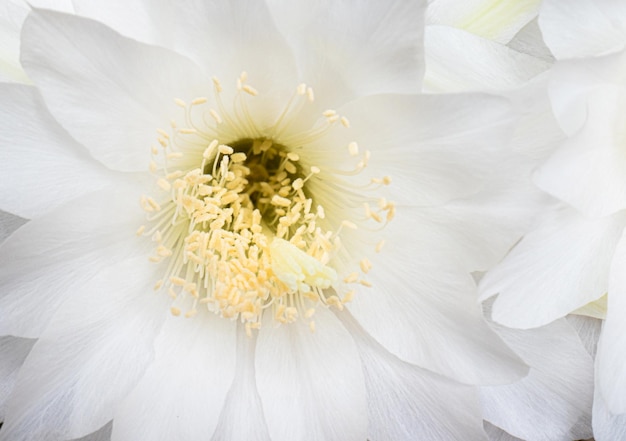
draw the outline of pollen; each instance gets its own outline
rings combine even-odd
[[[165,291],[171,299],[170,313],[182,319],[196,317],[204,309],[224,318],[243,322],[248,336],[267,320],[285,324],[303,320],[314,333],[317,326],[312,319],[318,307],[342,309],[361,290],[372,286],[363,276],[374,269],[366,255],[352,262],[353,250],[347,250],[341,237],[345,229],[364,235],[365,242],[377,243],[369,237],[378,231],[366,226],[385,224],[395,216],[395,205],[378,196],[369,195],[365,198],[366,216],[338,207],[332,190],[348,184],[347,179],[361,172],[370,159],[370,151],[360,154],[357,142],[350,142],[344,160],[353,164],[352,169],[338,170],[335,158],[319,162],[317,150],[306,147],[324,139],[333,130],[353,130],[347,118],[333,110],[324,110],[311,122],[309,129],[302,129],[302,109],[314,102],[314,90],[306,84],[298,84],[282,111],[269,123],[252,110],[251,102],[264,94],[249,83],[249,76],[244,71],[235,82],[233,103],[224,102],[225,88],[217,78],[213,78],[212,94],[187,101],[175,97],[174,104],[183,110],[182,120],[172,120],[170,130],[157,129],[157,140],[164,152],[151,148],[150,170],[155,177],[155,195],[142,196],[140,203],[149,221],[135,233],[149,238],[156,244],[149,260],[163,268],[164,275],[153,285],[156,292]],[[383,177],[371,181],[382,186],[389,185],[391,178]],[[380,252],[383,241],[372,247],[372,252]],[[349,191],[363,188],[355,185]]]

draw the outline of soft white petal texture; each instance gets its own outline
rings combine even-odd
[[[424,82],[425,90],[431,92],[459,92],[474,91],[497,92],[519,86],[550,67],[549,63],[540,59],[514,50],[508,47],[488,39],[474,35],[466,31],[445,26],[427,26],[425,31],[426,71]]]
[[[506,100],[481,94],[445,95],[379,95],[358,99],[337,110],[349,117],[352,129],[345,137],[345,146],[356,133],[360,148],[372,151],[372,158],[366,171],[374,176],[389,175],[394,179],[390,189],[394,201],[400,204],[417,205],[438,205],[453,199],[475,193],[483,186],[486,174],[490,173],[503,151],[503,147],[509,139],[516,115]]]
[[[27,221],[27,220],[9,213],[0,210],[0,243],[4,241],[11,234]]]
[[[500,43],[506,44],[517,32],[537,15],[541,0],[531,0],[512,2],[505,0],[466,0],[462,1],[454,0],[435,0],[429,6],[427,12],[427,23],[445,25],[463,29],[470,32]]]
[[[572,314],[566,317],[567,321],[575,328],[582,342],[590,356],[595,360],[596,356],[597,346],[601,333],[603,321],[596,318]]]
[[[194,60],[211,76],[215,75],[225,82],[234,81],[243,70],[249,72],[256,88],[266,89],[272,85],[277,86],[276,78],[295,78],[295,66],[292,54],[284,38],[276,28],[265,1],[249,0],[224,1],[214,0],[187,0],[183,5],[167,0],[112,0],[105,2],[96,2],[89,0],[73,0],[77,14],[93,18],[109,26],[122,34],[146,43],[154,44],[173,50]]]
[[[245,334],[244,326],[240,324],[237,330],[237,357],[235,375],[224,404],[217,427],[210,441],[270,441],[270,438],[264,416],[261,400],[256,386],[255,367],[255,353],[258,335],[255,331],[251,336]]]
[[[235,322],[222,319],[206,311],[191,319],[169,315],[155,342],[155,359],[137,385],[116,411],[114,418],[112,441],[138,440],[147,441],[187,440],[192,441],[206,439],[215,429],[235,369]]]
[[[624,151],[624,143],[626,136],[623,127],[623,110],[626,106],[626,88],[618,88],[610,86],[605,86],[593,92],[589,98],[587,107],[588,117],[585,125],[579,133],[567,139],[564,143],[538,170],[533,181],[542,189],[577,208],[590,217],[605,216],[626,208],[626,155]]]
[[[319,440],[336,441],[361,441],[366,438],[367,424],[365,386],[358,353],[350,335],[335,316],[328,309],[318,308],[314,318],[317,330],[313,334],[302,320],[287,326],[265,326],[259,334],[256,356],[257,383],[270,435],[272,441],[315,441]]]
[[[481,282],[481,300],[500,293],[493,306],[493,321],[517,328],[530,328],[544,325],[602,296],[607,292],[609,268],[614,250],[623,228],[626,213],[619,213],[613,216],[599,219],[585,219],[571,208],[562,207],[549,213],[538,227],[526,235],[504,260],[487,273]]]
[[[606,403],[603,398],[599,385],[596,383],[593,411],[593,429],[595,441],[622,441],[626,440],[626,414],[613,414],[609,411]]]
[[[386,244],[381,253],[371,257],[373,268],[367,276],[373,287],[359,289],[349,305],[349,309],[365,330],[394,355],[403,360],[469,384],[499,384],[511,382],[525,375],[527,371],[526,367],[504,344],[486,324],[476,301],[476,289],[473,279],[460,268],[449,263],[454,257],[451,251],[433,249],[428,243],[423,250],[418,233],[407,238],[406,233],[386,238]],[[394,222],[399,231],[421,230],[415,221],[416,217],[409,212],[399,212]],[[449,261],[443,260],[442,256],[447,256]]]
[[[76,197],[103,187],[109,179],[106,169],[89,157],[88,153],[68,135],[49,114],[37,90],[33,87],[21,85],[0,84],[0,95],[12,104],[0,107],[0,136],[1,154],[0,167],[0,206],[3,210],[28,218],[39,215]]]
[[[583,438],[591,437],[591,410],[593,395],[593,361],[578,337],[576,331],[563,319],[544,327],[524,331],[514,330],[497,326],[498,335],[531,367],[529,375],[510,385],[481,388],[480,396],[485,419],[511,434],[528,441],[569,441],[574,439],[571,431],[581,418],[588,420],[588,431],[581,434]]]
[[[557,59],[584,57],[594,56],[622,49],[626,41],[622,30],[613,24],[613,17],[605,15],[594,0],[569,0],[565,2],[558,0],[543,0],[539,17],[539,23],[545,40],[550,49]]]
[[[145,45],[121,36],[100,23],[65,14],[41,10],[37,10],[29,16],[24,24],[22,38],[22,62],[28,74],[37,85],[54,117],[99,160],[112,169],[127,171],[143,171],[148,167],[150,146],[156,143],[156,128],[167,128],[170,120],[178,114],[173,102],[175,98],[189,100],[204,94],[209,82],[194,63],[184,57],[161,48]]]
[[[624,319],[626,311],[626,231],[619,240],[611,266],[609,282],[607,316],[603,328],[598,350],[598,379],[600,392],[609,411],[614,414],[626,414],[626,323]]]
[[[14,391],[7,404],[6,425],[0,435],[1,441],[44,441],[84,436],[98,429],[113,418],[115,409],[141,377],[154,356],[152,344],[167,313],[170,299],[164,295],[156,295],[153,290],[156,266],[147,260],[144,247],[137,246],[127,257],[100,267],[99,273],[69,301],[62,305],[31,351],[20,371]]]
[[[485,421],[484,424],[484,429],[488,436],[489,441],[525,441],[511,435],[506,432],[500,428],[489,423]]]
[[[0,82],[11,82],[28,83],[29,81],[27,76],[21,67],[19,59],[20,38],[20,32],[23,21],[28,13],[28,8],[25,2],[18,0],[0,0]]]
[[[348,98],[378,93],[401,92],[417,92],[423,71],[423,44],[422,26],[425,4],[424,0],[394,0],[383,2],[372,0],[352,0],[337,2],[330,0],[298,1],[268,0],[277,24],[293,46],[299,62],[303,79],[326,93],[318,94],[324,105],[336,107]],[[325,102],[331,91],[332,101]]]
[[[0,421],[3,421],[5,417],[5,403],[14,387],[18,372],[30,350],[35,342],[35,340],[8,336],[4,336],[0,338]]]
[[[600,85],[606,86],[613,85],[619,87],[624,87],[624,78],[623,73],[626,68],[626,50],[617,53],[592,59],[570,60],[556,63],[551,74],[552,78],[549,87],[549,93],[554,113],[563,131],[570,136],[575,134],[584,126],[588,118],[589,108],[588,99],[597,90]]]
[[[78,439],[72,440],[75,441],[111,441],[112,423],[108,423],[97,431],[85,436]]]
[[[91,289],[93,278],[112,263],[124,258],[138,246],[134,232],[145,220],[144,214],[138,206],[138,195],[132,193],[138,189],[121,186],[118,190],[110,189],[85,196],[27,223],[4,242],[0,247],[0,310],[4,311],[0,325],[0,335],[7,334],[25,337],[39,337],[57,308],[70,297],[79,296],[77,292]]]
[[[482,428],[482,419],[478,409],[477,392],[475,388],[460,384],[403,361],[387,351],[366,333],[348,312],[344,311],[336,313],[351,334],[355,341],[360,355],[367,392],[369,427],[367,439],[373,441],[449,440],[487,440]]]

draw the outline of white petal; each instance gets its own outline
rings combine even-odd
[[[26,86],[0,84],[0,94],[3,104],[0,108],[0,142],[2,146],[3,156],[0,162],[0,206],[5,210],[24,217],[31,218],[59,206],[76,197],[103,187],[111,179],[105,168],[89,157],[87,152],[68,135],[49,114],[40,96],[34,88]]]
[[[626,414],[612,414],[609,410],[603,398],[599,387],[596,387],[593,410],[593,429],[595,441],[621,441],[626,440]]]
[[[372,157],[366,173],[390,174],[394,181],[389,190],[394,192],[393,199],[400,204],[419,205],[439,205],[449,200],[477,192],[484,182],[486,176],[499,161],[503,151],[502,146],[510,137],[513,122],[516,116],[506,100],[478,94],[444,96],[440,95],[380,95],[356,100],[338,110],[350,119],[351,129],[345,143],[356,140],[361,148],[372,152]]]
[[[139,244],[148,240],[135,237],[134,231],[146,220],[137,202],[138,196],[132,193],[137,189],[122,186],[119,190],[104,190],[76,200],[49,213],[27,223],[4,242],[0,247],[0,309],[4,312],[0,325],[0,333],[26,337],[39,337],[58,307],[69,298],[78,295],[79,290],[89,290],[91,281],[101,270],[122,259]]]
[[[22,62],[27,72],[40,89],[51,112],[58,121],[99,160],[113,169],[127,171],[144,171],[149,163],[149,149],[156,141],[156,129],[168,126],[170,120],[182,111],[172,103],[175,98],[187,100],[202,96],[208,82],[197,66],[187,59],[164,49],[145,45],[123,37],[99,23],[63,14],[38,9],[25,21],[22,36]]]
[[[237,334],[237,358],[235,376],[228,392],[217,427],[210,441],[270,441],[270,438],[264,416],[261,400],[256,386],[255,369],[255,352],[258,334],[257,333],[247,336],[244,330],[244,326],[240,323]],[[240,423],[245,420],[245,424]]]
[[[369,427],[367,439],[373,441],[392,440],[396,441],[427,440],[481,440],[486,439],[482,429],[482,419],[478,406],[477,392],[475,388],[457,383],[426,370],[402,361],[387,351],[369,336],[345,310],[336,314],[353,336],[360,354],[367,392]]]
[[[364,381],[358,354],[350,335],[331,312],[319,307],[314,317],[317,329],[313,334],[304,323],[299,322],[274,328],[267,326],[261,330],[257,346],[256,363],[258,387],[270,435],[272,441],[287,441],[296,440],[361,441],[366,438],[367,423]]]
[[[8,82],[29,83],[28,77],[23,70],[20,64],[19,58],[20,48],[20,33],[22,24],[29,10],[25,2],[10,0],[2,0],[0,3],[0,82]]]
[[[581,340],[587,351],[594,360],[596,357],[597,346],[601,333],[602,325],[603,321],[595,318],[578,315],[568,315],[566,318],[570,324],[575,328]]]
[[[622,31],[614,26],[608,16],[604,15],[592,0],[572,0],[565,2],[558,0],[543,0],[539,19],[539,23],[546,42],[552,52],[558,59],[593,56],[621,49],[624,45],[624,35]]]
[[[73,438],[83,436],[96,430],[112,419],[116,407],[135,385],[154,357],[152,345],[167,312],[170,300],[167,296],[154,294],[155,265],[147,261],[144,251],[139,247],[125,258],[101,267],[98,275],[69,302],[64,303],[31,351],[20,371],[14,391],[7,405],[6,425],[0,435],[1,440],[37,441],[43,438]]]
[[[26,339],[9,336],[0,337],[0,421],[4,420],[5,416],[5,404],[7,399],[10,395],[14,387],[18,372],[31,349],[35,341],[31,339]]]
[[[474,91],[497,92],[519,86],[530,79],[549,68],[549,63],[535,57],[521,53],[493,41],[477,36],[465,31],[445,26],[427,26],[425,35],[426,63],[427,68],[424,81],[425,89],[431,92],[459,92]]]
[[[473,281],[464,269],[451,265],[452,253],[448,262],[437,257],[438,250],[427,247],[420,252],[420,241],[405,236],[389,237],[383,251],[371,259],[373,266],[367,277],[372,284],[371,288],[359,289],[348,308],[363,327],[368,332],[389,351],[403,360],[469,384],[501,384],[515,380],[526,374],[526,367],[501,341],[487,325],[476,302],[476,289]],[[420,228],[414,224],[409,227],[411,218],[402,223],[408,228]]]
[[[593,361],[582,344],[573,328],[563,319],[541,328],[522,331],[499,327],[495,328],[504,341],[531,367],[529,375],[515,383],[508,385],[481,388],[481,400],[485,419],[515,436],[528,441],[551,440],[568,441],[572,439],[570,432],[581,418],[586,418],[589,423],[589,429],[585,437],[590,437],[591,410],[593,395]]]
[[[600,85],[613,85],[619,87],[624,87],[624,79],[621,73],[626,67],[626,50],[617,53],[597,58],[580,60],[569,60],[556,63],[551,72],[551,81],[549,87],[549,92],[555,116],[564,132],[570,136],[574,135],[584,126],[588,118],[588,97],[593,94]]]
[[[504,260],[487,273],[480,284],[481,300],[500,293],[493,306],[493,321],[517,328],[530,328],[544,325],[602,296],[607,292],[609,267],[616,244],[626,222],[623,214],[595,220],[585,219],[571,208],[563,207],[548,214],[538,227],[526,235]]]
[[[537,15],[541,0],[532,0],[521,2],[510,2],[499,0],[438,0],[429,5],[427,17],[427,24],[440,24],[457,27],[500,43],[506,43],[524,26]]]
[[[626,208],[626,158],[624,151],[622,127],[623,110],[626,105],[626,89],[606,86],[595,91],[589,98],[587,106],[588,114],[587,122],[581,131],[567,140],[539,169],[534,178],[535,183],[544,190],[584,212],[588,217],[605,216]]]
[[[207,439],[215,429],[235,367],[235,323],[206,312],[202,312],[192,319],[169,316],[155,342],[155,359],[137,385],[116,411],[114,418],[112,441],[136,440],[149,441],[182,439],[191,441]]]
[[[284,38],[277,30],[265,2],[253,0],[224,1],[218,0],[189,0],[183,5],[166,0],[110,0],[105,3],[88,0],[74,0],[77,14],[95,19],[109,26],[124,35],[140,41],[171,49],[196,61],[209,75],[218,77],[224,82],[234,82],[242,71],[247,71],[254,80],[254,87],[260,90],[268,88],[272,84],[276,85],[276,78],[295,77],[295,65],[292,54]]]
[[[603,328],[598,350],[598,386],[608,410],[614,414],[626,414],[626,323],[624,319],[626,312],[626,233],[624,233],[619,240],[611,266],[609,282],[607,315]]]
[[[395,0],[382,3],[375,0],[340,2],[325,0],[313,2],[304,0],[294,1],[270,0],[269,3],[277,24],[295,48],[305,81],[310,82],[317,89],[326,93],[320,94],[320,100],[330,95],[333,101],[325,104],[335,108],[349,98],[387,92],[414,92],[418,90],[420,79],[423,73],[423,16],[426,3],[420,0],[403,1]]]

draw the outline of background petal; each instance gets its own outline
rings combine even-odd
[[[481,299],[500,293],[493,306],[493,320],[511,327],[526,328],[541,326],[551,322],[602,296],[607,292],[609,267],[617,241],[626,223],[624,213],[605,218],[592,220],[584,218],[571,208],[562,207],[547,214],[541,224],[525,236],[506,258],[487,273],[480,283]]]

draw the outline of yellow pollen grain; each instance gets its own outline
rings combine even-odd
[[[203,104],[207,102],[207,98],[205,97],[199,97],[192,100],[192,105],[199,105]]]
[[[234,153],[234,149],[232,147],[225,145],[220,145],[218,150],[219,152],[220,153],[224,155],[229,155],[233,153]]]
[[[364,273],[368,273],[372,267],[372,265],[370,261],[367,259],[365,258],[361,260],[359,264],[361,269]]]
[[[242,87],[242,90],[252,96],[256,96],[258,95],[258,91],[252,87],[244,84]]]
[[[348,128],[350,127],[350,123],[348,119],[345,117],[341,117],[340,120],[341,123],[344,127]]]
[[[171,306],[170,311],[173,316],[180,316],[181,312],[182,311],[178,308],[176,307],[172,307]]]
[[[137,229],[136,234],[137,236],[141,236],[144,232],[146,227],[144,226],[146,225],[143,225],[141,226]]]
[[[188,107],[187,106],[186,102],[181,99],[177,98],[174,101],[177,106],[184,108]]]
[[[348,148],[349,154],[354,157],[358,155],[359,153],[359,148],[357,143],[355,142],[351,142],[350,144],[349,142]]]
[[[378,242],[375,248],[375,251],[378,253],[382,250],[385,244],[385,242],[386,241],[382,240]]]
[[[307,90],[307,97],[309,101],[310,102],[314,102],[315,98],[314,92],[312,88],[310,87],[308,87]]]

